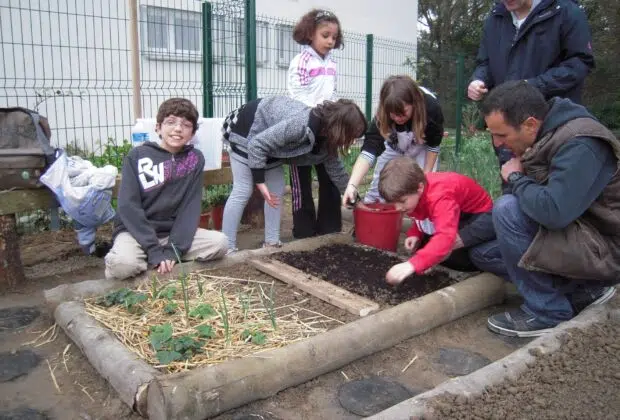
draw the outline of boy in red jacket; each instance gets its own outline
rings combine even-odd
[[[407,213],[413,220],[412,226],[406,234],[405,248],[414,254],[408,261],[393,266],[386,275],[386,281],[395,286],[412,274],[420,274],[440,263],[451,268],[463,270],[475,269],[468,256],[468,250],[472,247],[496,238],[491,216],[493,202],[488,193],[472,178],[453,172],[438,172],[425,174],[416,161],[408,157],[400,157],[389,162],[380,173],[379,192],[386,201],[394,203],[397,209]],[[429,218],[434,226],[434,232],[425,244],[425,236],[415,222]],[[415,251],[417,246],[422,244],[421,250]]]

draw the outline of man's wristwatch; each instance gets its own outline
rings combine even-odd
[[[513,184],[524,176],[525,176],[523,172],[517,171],[510,173],[507,178],[507,182],[510,184]]]

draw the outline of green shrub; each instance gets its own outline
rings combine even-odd
[[[443,141],[440,156],[440,169],[443,171],[452,171],[464,174],[473,178],[487,190],[494,199],[501,195],[501,184],[497,158],[495,154],[489,134],[486,132],[478,132],[471,136],[462,139],[458,156],[456,154],[456,148],[453,138],[448,138]]]
[[[593,115],[598,118],[601,123],[611,130],[616,130],[620,129],[620,100],[615,102],[592,105],[590,109]]]
[[[229,196],[232,189],[232,185],[211,185],[204,188],[203,187],[202,206],[203,211],[210,209],[214,207],[220,206],[225,204]]]

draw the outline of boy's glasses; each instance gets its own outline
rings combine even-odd
[[[192,123],[186,120],[174,119],[165,119],[162,124],[167,127],[175,127],[180,125],[182,129],[186,130],[190,130],[194,127]]]

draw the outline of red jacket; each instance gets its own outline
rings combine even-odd
[[[461,212],[474,214],[492,211],[493,202],[489,194],[474,180],[464,175],[452,172],[436,172],[426,174],[427,183],[415,209],[408,214],[409,217],[419,220],[430,219],[434,226],[435,232],[426,245],[414,254],[408,261],[414,266],[416,273],[421,273],[441,262],[451,251],[458,231]],[[423,234],[413,219],[412,227],[407,231],[407,237],[414,236],[421,239]]]

